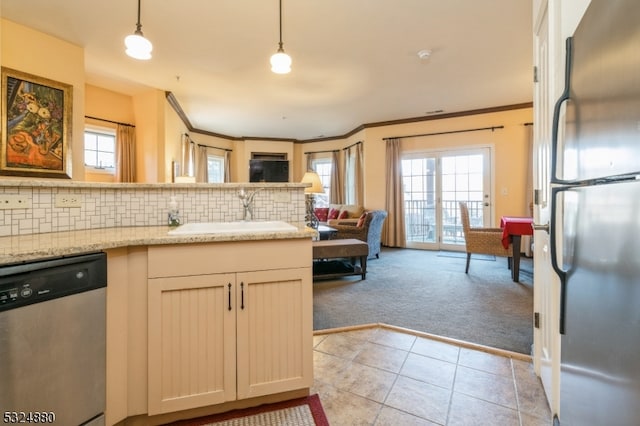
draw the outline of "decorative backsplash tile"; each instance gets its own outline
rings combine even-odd
[[[169,199],[174,195],[178,203],[182,222],[234,221],[243,219],[243,205],[237,194],[240,188],[250,191],[260,188],[254,199],[254,220],[281,220],[296,224],[304,223],[305,210],[304,187],[297,184],[221,184],[217,185],[145,184],[96,184],[16,181],[0,183],[0,236],[23,235],[52,232],[114,227],[147,226],[166,225]],[[16,195],[30,203],[28,208],[9,209],[3,198],[7,195]],[[80,205],[80,207],[58,207],[65,202]]]

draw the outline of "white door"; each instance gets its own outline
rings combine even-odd
[[[491,157],[489,148],[477,148],[453,151],[411,153],[403,155],[402,163],[405,204],[405,221],[407,241],[407,247],[416,248],[455,250],[464,250],[464,237],[461,223],[458,203],[462,201],[467,202],[475,226],[488,226],[491,221]]]
[[[559,368],[560,348],[558,295],[559,291],[559,279],[552,269],[551,265],[549,232],[539,229],[534,232],[534,307],[536,327],[534,331],[534,349],[533,354],[535,370],[540,377],[553,412],[558,400],[559,388]],[[549,30],[548,11],[545,5],[535,25],[534,52],[534,60],[537,71],[536,82],[534,86],[534,141],[533,145],[534,173],[534,223],[540,225],[547,225],[550,219],[550,168],[551,132],[554,101],[551,96],[554,91],[550,73],[552,71]]]

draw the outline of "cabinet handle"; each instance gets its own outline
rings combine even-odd
[[[245,283],[241,282],[241,309],[244,310],[244,284]]]
[[[231,302],[231,283],[229,283],[228,286],[228,310],[230,311],[232,309]]]

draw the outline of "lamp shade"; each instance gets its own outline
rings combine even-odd
[[[176,176],[175,179],[175,183],[194,183],[196,182],[196,178],[193,176]]]
[[[307,171],[304,175],[301,183],[308,183],[312,185],[310,187],[306,187],[304,192],[308,194],[315,193],[324,193],[324,189],[322,183],[318,174],[312,171]]]

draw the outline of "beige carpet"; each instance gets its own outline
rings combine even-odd
[[[530,355],[533,339],[533,290],[532,259],[522,259],[519,283],[513,282],[505,258],[472,256],[469,274],[465,274],[465,255],[460,253],[451,254],[434,251],[383,248],[380,258],[368,260],[366,281],[357,276],[314,282],[314,330],[375,323],[382,323]]]

